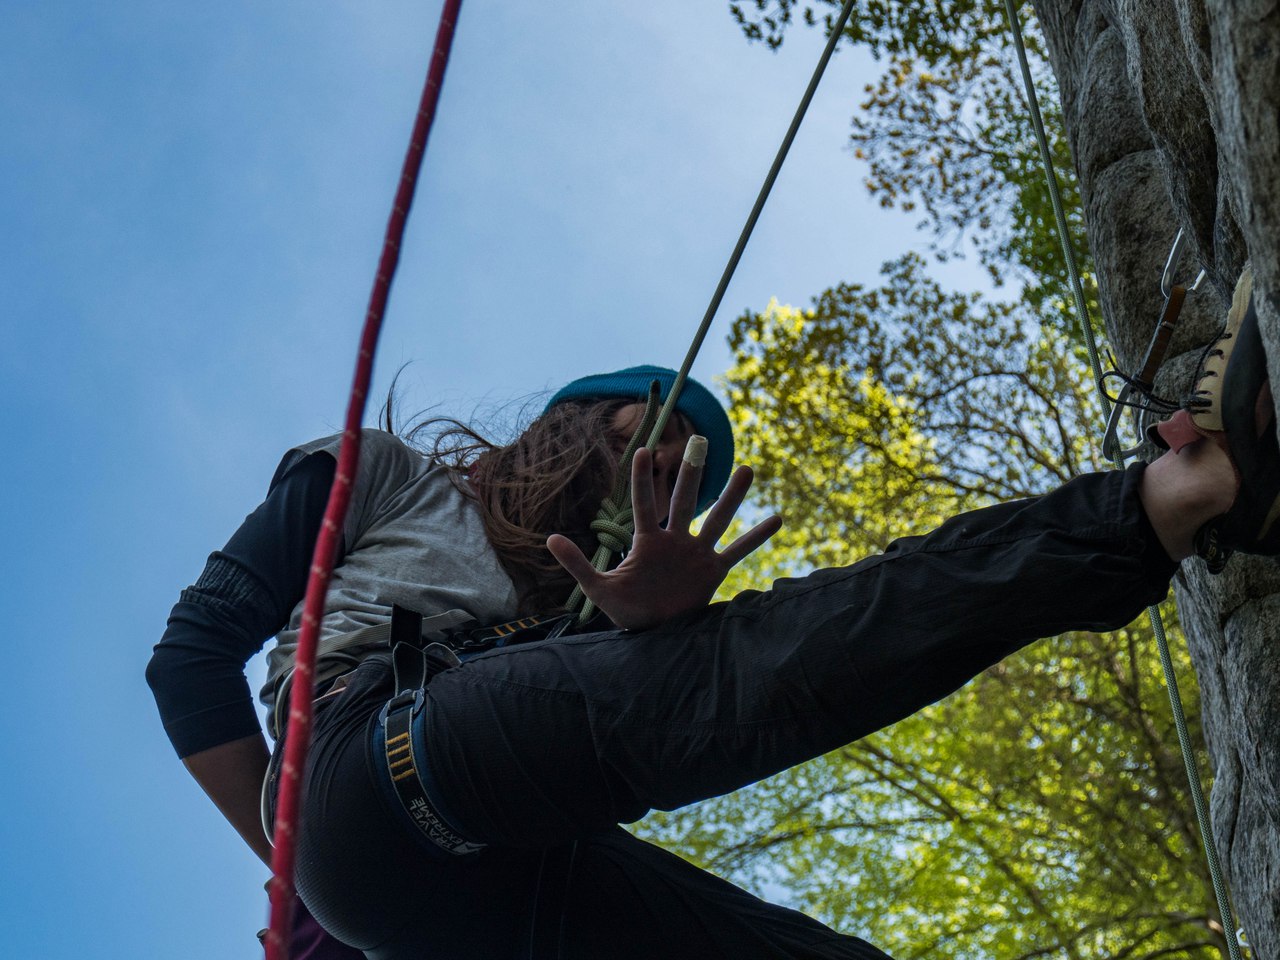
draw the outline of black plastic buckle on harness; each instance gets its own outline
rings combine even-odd
[[[422,779],[428,776],[414,743],[413,725],[425,701],[425,687],[432,677],[461,663],[456,653],[442,643],[434,642],[423,646],[420,635],[422,615],[397,607],[393,608],[391,639],[395,694],[382,708],[378,722],[383,734],[379,738],[391,784],[403,808],[419,831],[436,847],[452,856],[468,856],[480,852],[486,846],[468,840],[457,833],[428,800]]]

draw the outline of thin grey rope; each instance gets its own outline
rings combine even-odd
[[[675,407],[690,370],[713,321],[755,226],[818,86],[854,8],[856,0],[848,0],[834,22],[826,45],[812,76],[734,248],[657,420],[647,444],[650,449],[655,448]]]
[[[1191,739],[1178,688],[1177,678],[1158,605],[1151,605],[1147,610],[1156,640],[1205,856],[1208,865],[1214,893],[1224,926],[1224,935],[1230,960],[1240,960],[1241,956],[1227,885],[1220,866]],[[1045,172],[1060,239],[1071,280],[1076,309],[1102,406],[1104,419],[1110,418],[1110,404],[1105,392],[1094,331],[1088,314],[1077,266],[1068,233],[1057,179],[1043,125],[1033,81],[1024,46],[1020,21],[1012,0],[1005,0],[1026,93],[1030,113]],[[1111,460],[1118,469],[1123,466],[1123,458]]]
[[[645,446],[651,450],[655,449],[675,408],[692,366],[714,319],[747,244],[823,75],[850,17],[857,0],[846,0],[844,7],[834,22],[826,45],[756,199],[666,399],[657,416]],[[598,537],[598,546],[592,561],[595,568],[602,571],[610,564],[616,551]],[[585,623],[593,609],[577,587],[567,608],[571,610],[581,609],[578,624]],[[624,491],[624,502],[630,503],[629,475]],[[604,505],[598,518],[601,522],[613,518],[612,514],[606,518]],[[627,520],[633,525],[633,519],[628,516]]]

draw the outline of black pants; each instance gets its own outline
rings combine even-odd
[[[436,677],[427,688],[427,761],[462,834],[492,846],[473,860],[443,864],[426,857],[374,787],[369,728],[390,691],[389,668],[381,658],[366,662],[350,689],[318,713],[299,858],[299,887],[304,899],[325,927],[378,960],[527,957],[532,904],[548,882],[565,883],[564,872],[544,870],[544,850],[576,841],[558,950],[568,958],[809,958],[885,956],[857,938],[839,935],[801,914],[765,903],[619,830],[653,808],[670,809],[732,790],[872,733],[949,694],[976,674],[1034,639],[1073,630],[1115,630],[1165,594],[1175,566],[1161,548],[1136,499],[1141,466],[1126,471],[1085,476],[1042,498],[1005,504],[955,517],[927,536],[899,539],[883,555],[750,592],[647,631],[590,634],[491,652]]]

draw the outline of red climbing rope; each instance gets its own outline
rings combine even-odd
[[[461,0],[444,0],[432,57],[388,224],[363,330],[334,482],[312,560],[297,650],[274,830],[273,879],[271,885],[271,919],[266,941],[266,960],[288,960],[294,892],[293,880],[302,773],[311,739],[313,676],[319,623],[358,464],[361,427],[372,370],[375,349],[426,144],[439,98]]]

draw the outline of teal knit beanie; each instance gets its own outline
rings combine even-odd
[[[697,510],[701,514],[721,494],[731,473],[734,457],[734,444],[732,430],[726,412],[712,393],[704,386],[692,378],[687,378],[675,408],[689,418],[697,432],[708,439],[708,454],[699,491]],[[560,403],[573,400],[625,399],[640,403],[646,402],[651,382],[657,379],[661,388],[661,399],[664,403],[677,376],[676,370],[650,365],[642,365],[608,373],[591,375],[574,380],[556,392],[547,405],[548,410]]]

